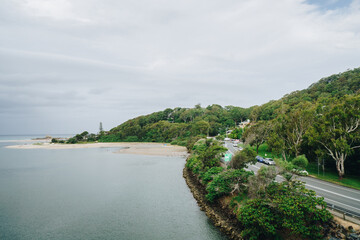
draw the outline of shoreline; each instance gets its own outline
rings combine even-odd
[[[4,148],[17,149],[49,149],[53,150],[70,149],[96,148],[117,148],[122,147],[113,153],[122,154],[136,154],[141,155],[164,156],[187,157],[188,154],[186,148],[181,146],[171,145],[167,143],[157,143],[135,142],[128,142],[104,143],[99,143],[73,144],[44,143],[35,144],[13,145],[7,146]]]

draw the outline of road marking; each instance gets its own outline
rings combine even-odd
[[[360,194],[360,191],[354,190],[344,186],[338,186],[334,184],[332,184],[326,183],[318,179],[313,179],[310,177],[306,178],[304,177],[300,177],[305,179],[303,180],[306,181],[308,179],[310,179],[310,181],[317,182],[317,183],[326,185],[332,187],[340,189],[346,191],[351,192],[356,194]]]
[[[350,208],[358,210],[359,213],[360,211],[360,209],[346,204],[340,202],[327,198],[324,197],[324,200],[327,200],[324,202],[329,201],[331,201],[341,205],[343,205]],[[330,204],[329,202],[328,205]]]
[[[305,182],[305,185],[311,188],[313,188],[326,192],[336,195],[353,200],[359,202],[360,202],[360,200],[358,199],[347,196],[337,193],[336,193],[332,191],[326,190],[322,188],[316,187]],[[355,193],[359,193],[358,192],[352,191],[345,188],[345,189],[341,187],[335,186],[321,182],[319,183],[322,184],[337,188],[351,192]],[[360,209],[351,206],[337,201],[326,198],[327,199],[331,201],[336,202],[343,205],[343,206],[347,206],[354,209],[360,210]],[[254,165],[250,165],[252,166],[258,169],[260,168]],[[228,150],[231,152],[233,152],[230,149]],[[279,177],[283,178],[282,176]],[[312,180],[311,178],[310,182]],[[324,198],[325,200],[325,197]]]
[[[317,187],[307,184],[305,185],[312,188],[318,189],[322,191],[328,192],[332,194],[340,196],[346,198],[359,202],[360,202],[360,200],[358,199],[347,196],[337,193],[327,190]]]

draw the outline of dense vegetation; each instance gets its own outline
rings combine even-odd
[[[97,140],[104,142],[167,142],[188,147],[190,151],[193,145],[199,138],[207,136],[215,136],[220,139],[225,137],[227,130],[233,130],[227,137],[234,138],[241,138],[248,144],[255,147],[257,151],[262,144],[266,143],[273,155],[289,162],[300,155],[304,155],[312,163],[319,161],[338,172],[340,179],[348,172],[358,175],[355,170],[360,168],[360,153],[359,149],[360,143],[360,67],[343,73],[333,75],[322,79],[316,83],[312,84],[309,88],[291,93],[278,100],[274,100],[260,106],[245,108],[230,106],[223,107],[215,104],[203,108],[199,104],[192,108],[180,108],[168,109],[132,119],[112,129],[108,132],[96,135],[88,135],[78,134],[67,143]],[[251,126],[244,129],[237,127],[239,123],[247,119],[251,119]]]
[[[275,167],[262,167],[255,176],[252,171],[243,170],[247,164],[252,163],[254,159],[255,153],[251,148],[247,148],[242,151],[237,152],[229,167],[225,169],[220,166],[220,157],[224,151],[218,141],[209,140],[200,140],[194,144],[192,152],[186,163],[186,167],[196,176],[206,189],[206,199],[211,202],[215,202],[225,196],[231,196],[231,203],[227,206],[233,210],[239,220],[239,224],[243,227],[242,236],[246,239],[275,239],[280,236],[287,238],[316,239],[322,239],[324,234],[323,228],[332,218],[331,214],[326,210],[326,204],[323,199],[316,197],[315,192],[306,189],[302,182],[292,180],[292,174],[281,168],[279,173]],[[276,174],[283,174],[287,180],[281,183],[274,182]],[[209,156],[205,152],[210,152],[214,160],[210,161],[205,156]]]
[[[245,108],[230,106],[211,105],[204,108],[199,104],[192,108],[180,108],[170,109],[131,119],[107,132],[100,131],[98,135],[91,135],[85,132],[69,139],[68,143],[97,140],[104,142],[115,142],[119,141],[132,142],[166,142],[186,146],[191,154],[185,166],[196,175],[207,191],[206,200],[214,202],[225,196],[232,196],[231,207],[244,228],[243,236],[248,239],[272,239],[284,234],[292,238],[321,239],[323,226],[331,217],[322,198],[317,198],[314,192],[306,189],[302,183],[292,180],[292,171],[299,171],[308,165],[308,160],[312,165],[318,161],[336,170],[341,180],[350,171],[359,176],[360,156],[360,67],[349,71],[324,78],[304,90],[296,91],[281,98],[262,105]],[[242,139],[247,147],[233,157],[228,169],[221,167],[220,160],[226,150],[217,140],[204,138],[208,135],[222,140],[226,137]],[[257,151],[265,144],[271,156],[277,159],[278,168],[261,168],[257,174],[244,170],[245,165],[254,162]],[[273,182],[276,174],[282,174],[287,181],[280,183]],[[239,122],[251,119],[251,124],[244,129],[238,127]]]
[[[303,154],[311,161],[321,160],[331,167],[336,168],[340,178],[345,177],[345,169],[360,169],[360,155],[359,151],[360,139],[360,67],[340,74],[336,74],[322,79],[305,90],[292,92],[279,100],[269,102],[260,106],[255,106],[247,109],[233,106],[222,107],[218,105],[213,105],[203,108],[198,104],[193,108],[182,108],[168,109],[145,116],[141,116],[130,120],[110,130],[108,134],[101,137],[99,141],[131,141],[166,142],[191,147],[190,141],[194,142],[200,136],[213,136],[224,135],[227,129],[234,129],[229,138],[243,138],[247,144],[255,146],[257,150],[261,144],[266,142],[272,152],[287,161]],[[245,130],[236,127],[238,123],[250,118],[253,125]]]
[[[134,141],[157,142],[172,142],[176,144],[185,145],[187,140],[191,137],[198,136],[215,136],[219,134],[225,134],[226,129],[235,127],[240,122],[247,119],[250,113],[250,109],[246,109],[238,107],[228,106],[224,108],[222,106],[214,104],[203,109],[200,105],[197,105],[193,108],[182,108],[168,109],[145,116],[141,116],[130,120],[110,130],[108,134],[101,138],[101,141],[108,141],[112,142],[119,141]]]

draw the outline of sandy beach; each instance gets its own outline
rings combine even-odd
[[[111,148],[122,147],[123,149],[118,150],[117,148],[113,153],[124,154],[133,154],[146,155],[169,156],[187,156],[187,151],[185,147],[177,146],[172,145],[163,143],[128,143],[122,142],[120,143],[99,143],[77,144],[64,144],[42,143],[28,144],[7,146],[6,148],[19,149],[66,149],[89,148]]]

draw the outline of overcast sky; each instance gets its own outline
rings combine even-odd
[[[84,131],[97,132],[101,121],[106,131],[131,118],[174,107],[192,107],[200,102],[203,107],[214,104],[248,107],[265,103],[270,100],[280,98],[285,94],[306,88],[323,77],[360,66],[360,0],[219,0],[138,0],[134,1],[112,0],[0,0],[0,134],[33,134],[78,133]]]

